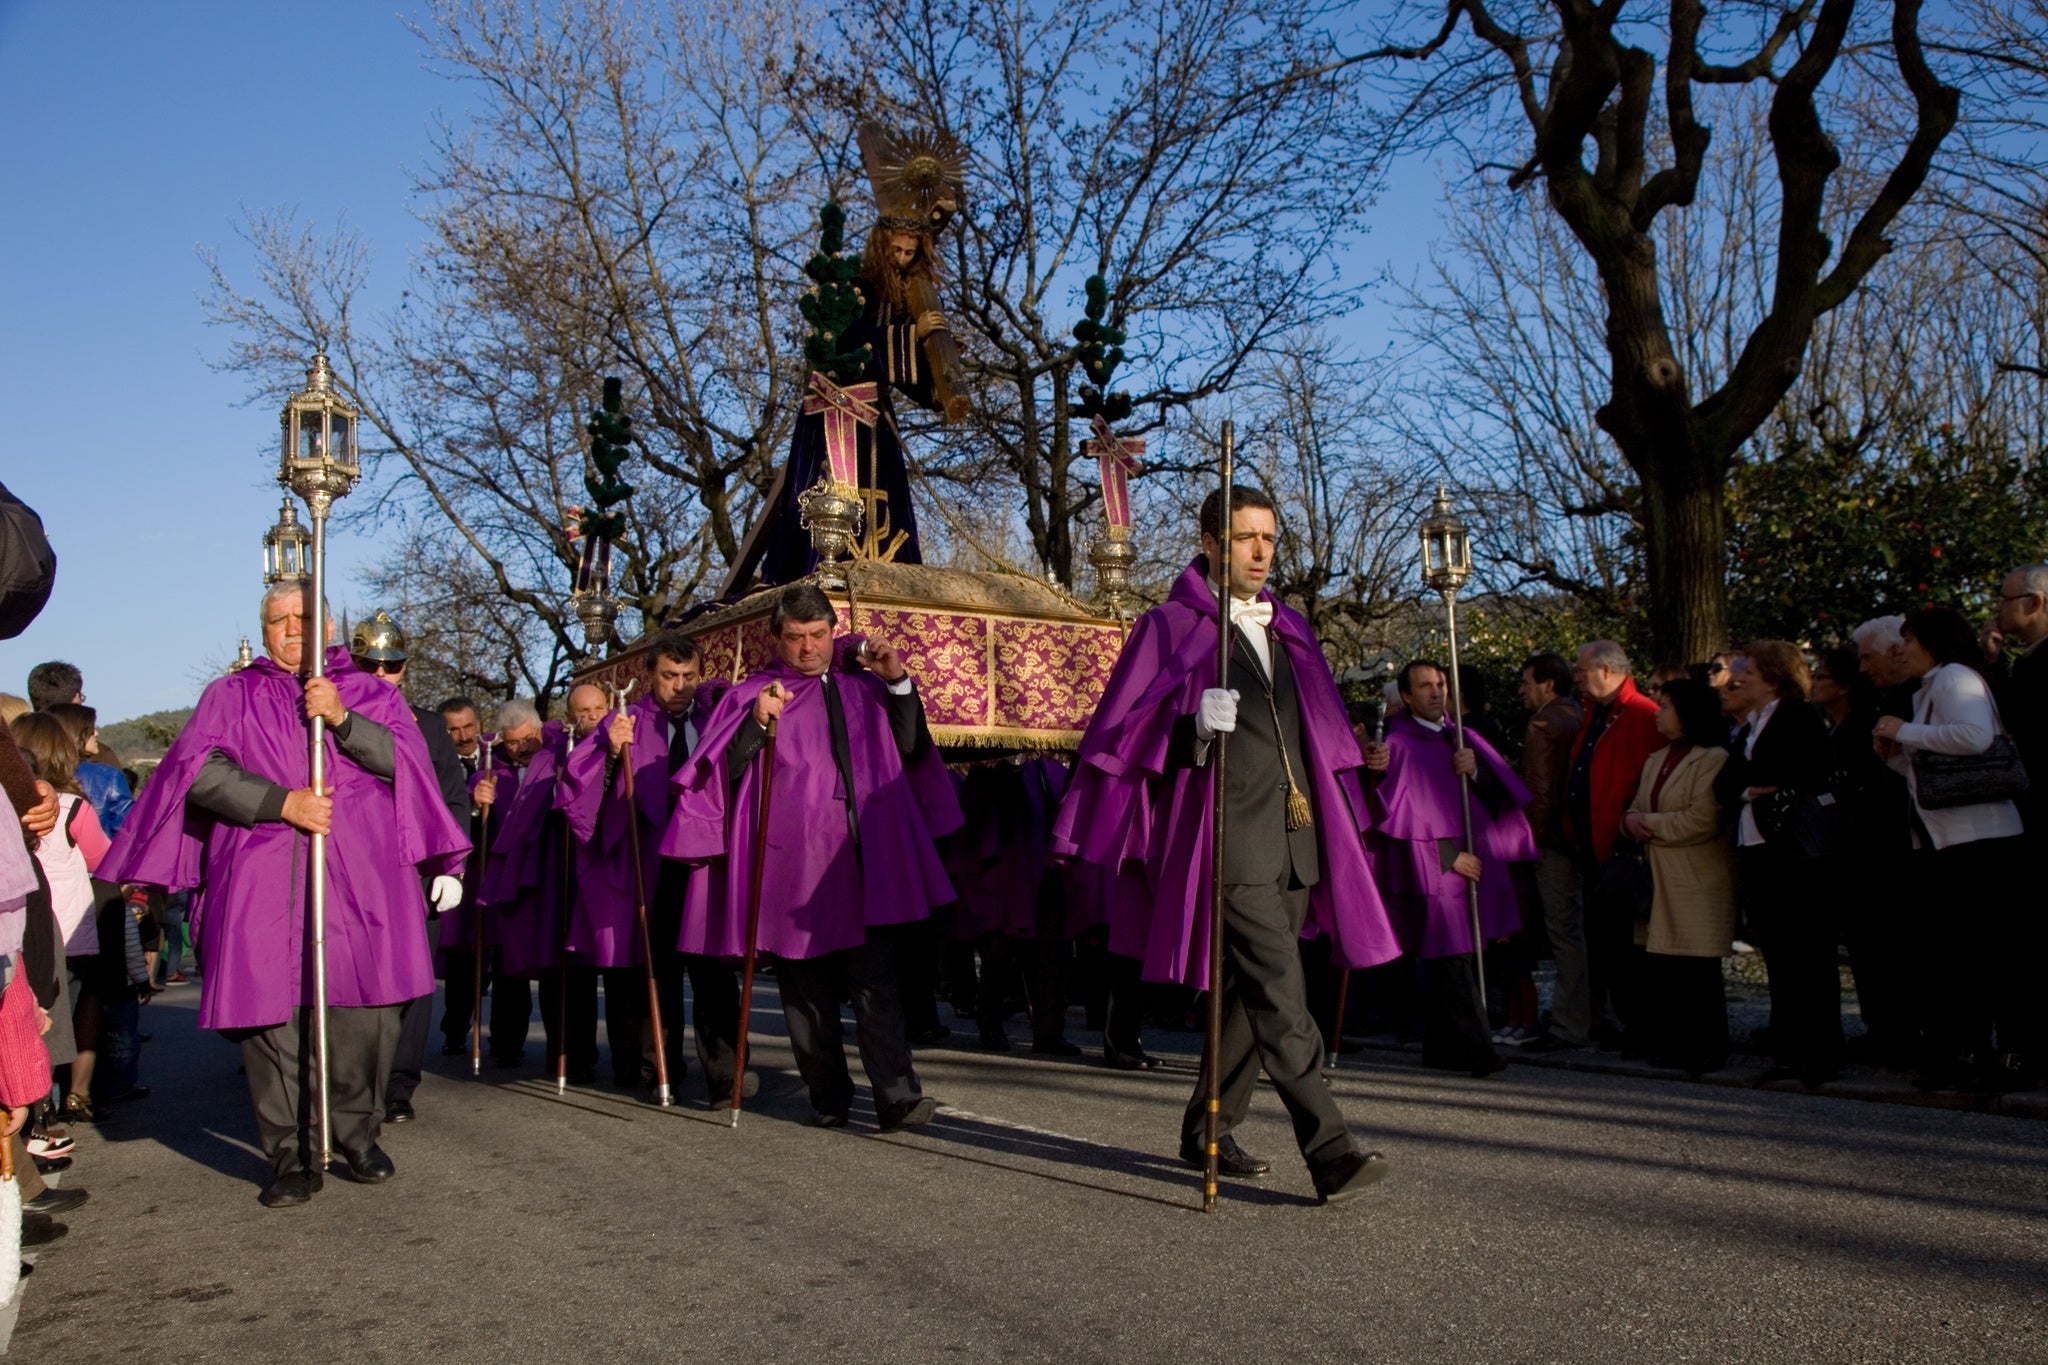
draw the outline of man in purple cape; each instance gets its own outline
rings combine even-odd
[[[1374,867],[1405,951],[1420,961],[1425,1065],[1486,1076],[1506,1065],[1494,1047],[1477,992],[1467,886],[1478,886],[1482,934],[1488,939],[1503,938],[1520,928],[1521,914],[1508,863],[1533,861],[1539,856],[1524,808],[1532,796],[1508,763],[1479,734],[1465,729],[1463,750],[1447,720],[1448,682],[1443,667],[1423,659],[1406,664],[1397,678],[1404,709],[1389,723],[1384,744],[1370,746],[1365,765],[1377,776],[1372,795]],[[1465,852],[1459,775],[1473,778],[1472,852]]]
[[[333,1142],[356,1179],[375,1184],[393,1173],[379,1142],[385,1079],[397,1041],[400,1004],[433,990],[420,876],[458,877],[469,845],[442,800],[418,725],[397,691],[355,670],[345,651],[330,649],[326,679],[302,677],[306,593],[296,581],[266,592],[260,615],[266,658],[212,683],[142,794],[99,870],[109,880],[181,889],[205,886],[192,924],[204,976],[199,1023],[239,1041],[263,1149],[276,1176],[261,1198],[270,1207],[302,1203],[320,1188],[316,1099],[308,1091],[312,980],[307,834],[327,833],[326,948],[330,1123]],[[312,714],[326,720],[329,796],[312,790],[306,720]]]
[[[884,1131],[928,1122],[938,1106],[920,1091],[909,1050],[892,940],[874,929],[921,920],[954,895],[933,844],[962,820],[954,790],[931,740],[922,704],[902,657],[893,647],[833,638],[837,618],[831,603],[816,586],[798,583],[780,592],[768,623],[780,656],[723,696],[700,736],[698,753],[676,774],[676,806],[661,851],[691,866],[678,947],[686,953],[735,958],[746,951],[747,906],[767,725],[778,725],[757,946],[778,959],[777,977],[793,1048],[820,1126],[844,1126],[854,1093],[841,1039],[840,1000],[852,996],[863,1064]]]
[[[572,887],[563,969],[567,1003],[569,1070],[580,1078],[595,1072],[598,983],[602,979],[613,1084],[633,1091],[643,1086],[642,1034],[647,1018],[646,970],[638,932],[638,892],[617,778],[634,723],[624,712],[608,715],[606,695],[588,682],[572,688],[569,699],[572,723],[577,737],[558,784],[556,802],[571,835]],[[603,818],[607,807],[621,806],[610,821]]]
[[[739,1030],[740,985],[737,962],[727,958],[682,953],[677,947],[689,875],[686,867],[660,855],[675,803],[674,776],[695,751],[717,701],[731,684],[725,679],[702,680],[703,654],[694,639],[671,632],[657,636],[647,648],[643,693],[626,709],[631,721],[631,756],[646,890],[649,897],[650,934],[672,1086],[677,1089],[687,1069],[681,1057],[685,977],[690,984],[697,1056],[704,1071],[708,1102],[713,1109],[730,1108]],[[618,848],[626,845],[624,783],[616,776],[598,816],[598,838]],[[758,1088],[758,1079],[750,1071],[742,1095],[751,1096]]]
[[[460,695],[441,702],[440,714],[467,780],[471,809],[469,833],[473,847],[462,903],[441,917],[438,939],[444,983],[443,1056],[462,1056],[469,1052],[468,1029],[478,1005],[475,954],[478,944],[479,900],[491,859],[490,846],[499,828],[488,812],[495,803],[507,808],[515,799],[522,761],[540,744],[541,722],[531,700],[511,699],[497,707],[498,735],[484,737],[474,701]],[[503,973],[494,950],[487,948],[482,980],[491,997],[490,1053],[495,1064],[517,1065],[533,1008],[529,981]]]
[[[972,983],[974,953],[979,952],[982,976],[975,997],[980,1044],[986,1049],[1007,1052],[1011,1046],[1005,1029],[1010,985],[1022,969],[1035,1054],[1075,1057],[1082,1050],[1063,1037],[1068,963],[1070,956],[1058,870],[1050,865],[1051,826],[1067,783],[1067,768],[1057,757],[1017,757],[975,763],[967,773],[960,793],[964,824],[948,843],[947,865],[958,894],[951,935],[962,948],[963,970]]]
[[[1141,959],[1147,979],[1206,985],[1212,855],[1210,752],[1217,733],[1232,733],[1228,756],[1220,1171],[1233,1176],[1262,1176],[1270,1165],[1244,1151],[1229,1134],[1247,1113],[1262,1063],[1286,1107],[1317,1191],[1327,1201],[1345,1200],[1385,1174],[1384,1156],[1359,1153],[1321,1075],[1322,1034],[1308,1011],[1298,939],[1327,935],[1339,966],[1366,967],[1395,957],[1399,950],[1372,882],[1364,845],[1365,807],[1356,772],[1363,761],[1329,668],[1305,619],[1265,591],[1279,534],[1272,500],[1256,489],[1231,488],[1227,528],[1221,489],[1209,497],[1200,513],[1203,552],[1178,579],[1167,602],[1138,619],[1079,748],[1077,765],[1055,833],[1055,853],[1118,871],[1142,871],[1149,896],[1117,895],[1111,900],[1111,950]],[[1218,592],[1210,573],[1227,537],[1232,601],[1231,689],[1217,688]],[[1180,1155],[1200,1167],[1208,1082],[1204,1073],[1183,1115]]]

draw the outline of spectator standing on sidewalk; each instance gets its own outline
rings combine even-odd
[[[1586,1047],[1591,1041],[1592,1020],[1585,931],[1579,881],[1565,827],[1566,783],[1575,741],[1585,718],[1573,692],[1572,666],[1554,652],[1532,655],[1522,667],[1518,696],[1533,714],[1526,725],[1518,774],[1533,796],[1526,812],[1540,852],[1532,876],[1555,966],[1547,1032],[1523,1045],[1526,1052]]]

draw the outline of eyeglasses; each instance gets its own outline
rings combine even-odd
[[[358,666],[362,671],[381,675],[401,673],[405,666],[405,661],[358,660]]]

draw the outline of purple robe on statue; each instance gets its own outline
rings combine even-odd
[[[1207,983],[1213,783],[1208,768],[1166,771],[1168,747],[1176,719],[1196,712],[1201,691],[1215,684],[1218,639],[1216,596],[1208,581],[1206,557],[1198,556],[1176,582],[1166,602],[1138,618],[1081,742],[1074,772],[1054,830],[1054,855],[1145,879],[1143,896],[1123,876],[1111,884],[1108,905],[1111,951],[1141,960],[1144,978],[1203,988]],[[1302,934],[1305,938],[1328,937],[1338,966],[1361,968],[1392,960],[1400,950],[1371,874],[1363,838],[1368,822],[1359,776],[1363,760],[1329,667],[1304,617],[1263,591],[1275,609],[1268,640],[1286,653],[1296,684],[1308,793],[1312,797],[1321,868]]]
[[[1391,720],[1386,737],[1392,759],[1372,793],[1373,828],[1370,838],[1374,867],[1405,951],[1429,958],[1472,952],[1467,880],[1443,866],[1446,849],[1462,847],[1464,829],[1458,780],[1451,764],[1456,742],[1449,726],[1433,731],[1405,712]],[[1536,861],[1539,852],[1523,809],[1532,797],[1511,766],[1478,734],[1467,728],[1465,738],[1482,768],[1506,795],[1499,815],[1489,810],[1475,782],[1472,802],[1473,850],[1482,862],[1479,898],[1482,932],[1489,939],[1505,937],[1521,927],[1521,913],[1508,863]]]
[[[777,659],[734,686],[718,702],[700,736],[698,753],[675,775],[676,804],[661,852],[692,866],[677,947],[683,952],[734,958],[745,953],[748,892],[763,758],[755,758],[735,783],[729,785],[724,753],[750,715],[755,696],[772,680],[792,692],[778,726],[758,947],[781,958],[812,958],[861,944],[870,926],[914,922],[954,897],[933,841],[959,828],[961,815],[950,779],[936,750],[929,747],[906,765],[895,744],[882,679],[848,660],[857,637],[841,637],[831,676],[845,717],[860,845],[857,853],[847,826],[829,732],[823,682]]]
[[[1051,824],[1068,781],[1065,763],[1054,757],[1033,757],[1019,764],[1007,761],[978,764],[968,771],[961,797],[964,823],[948,843],[947,867],[959,896],[952,930],[955,940],[970,941],[992,934],[1029,938],[1037,933],[1037,904],[1050,865]]]
[[[285,1023],[295,1007],[311,1005],[309,836],[281,820],[240,828],[186,805],[186,794],[215,748],[247,772],[293,790],[310,785],[308,731],[302,708],[304,680],[264,658],[212,683],[148,783],[98,870],[105,879],[183,889],[205,886],[194,902],[193,932],[203,975],[199,1024],[207,1029],[260,1028]],[[459,874],[470,845],[441,798],[431,759],[410,709],[397,689],[357,671],[344,649],[329,649],[327,671],[347,709],[391,731],[396,773],[389,783],[364,770],[327,735],[327,770],[333,789],[333,824],[327,841],[326,958],[329,1006],[360,1007],[398,1004],[433,992],[433,975],[419,878]]]
[[[558,779],[570,753],[569,737],[561,722],[549,721],[543,725],[542,743],[520,775],[517,791],[509,803],[501,799],[496,808],[502,813],[480,894],[485,906],[486,943],[501,949],[506,976],[532,976],[558,965],[566,820],[556,809]]]

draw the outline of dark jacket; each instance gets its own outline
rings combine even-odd
[[[1753,752],[1745,756],[1749,726],[1739,727],[1728,745],[1730,757],[1713,784],[1716,797],[1725,811],[1740,812],[1744,793],[1749,787],[1775,787],[1780,793],[1813,796],[1832,790],[1834,758],[1825,715],[1809,702],[1781,699],[1757,739]],[[1759,818],[1759,830],[1770,843],[1770,820]]]
[[[1541,847],[1559,850],[1568,850],[1564,829],[1565,786],[1575,740],[1584,719],[1578,702],[1571,698],[1555,698],[1532,716],[1526,728],[1518,774],[1533,796],[1524,812]]]
[[[0,639],[13,638],[21,634],[45,606],[54,586],[57,559],[38,515],[0,484]]]
[[[468,830],[471,808],[466,769],[447,732],[445,719],[437,711],[411,706],[412,713],[425,741],[443,800],[460,828]]]
[[[2048,642],[2014,659],[2004,689],[1998,693],[2001,720],[2019,748],[2030,779],[2028,792],[2017,801],[2029,836],[2036,840],[2048,838]]]

